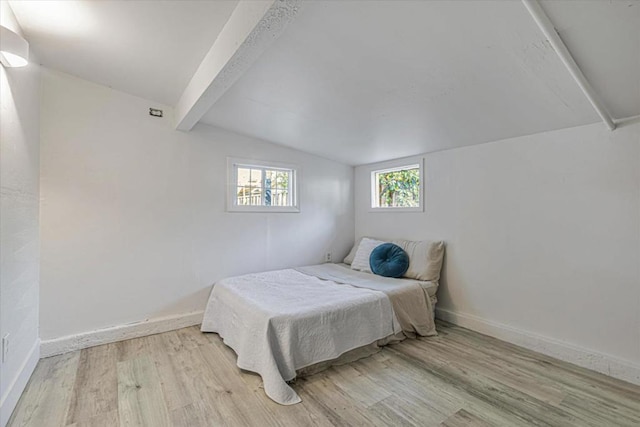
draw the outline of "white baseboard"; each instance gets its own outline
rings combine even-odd
[[[8,387],[7,390],[0,400],[0,426],[4,427],[7,423],[37,364],[40,357],[40,340],[37,339],[29,352],[16,376]]]
[[[203,317],[203,311],[199,311],[190,313],[163,317],[122,325],[76,334],[48,340],[43,340],[41,344],[40,351],[41,357],[48,357],[68,352],[104,344],[161,333],[200,324]]]
[[[640,385],[640,366],[628,361],[616,358],[616,357],[575,346],[552,338],[542,336],[526,331],[468,314],[456,312],[436,307],[436,317],[446,321],[502,340],[594,371],[635,384]]]

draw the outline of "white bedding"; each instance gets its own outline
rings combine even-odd
[[[376,282],[372,289],[378,289],[381,284],[388,284],[392,287],[404,286],[411,284],[417,284],[422,287],[429,297],[433,297],[437,292],[439,283],[432,281],[421,281],[404,277],[402,278],[388,278],[354,270],[348,265],[343,263],[328,263],[318,265],[296,268],[296,270],[322,278],[326,280],[336,280],[338,283],[346,281],[352,284],[359,285],[361,287],[371,287],[372,282]]]
[[[205,332],[217,332],[228,346],[234,349],[238,356],[237,367],[260,374],[263,380],[265,392],[272,400],[284,405],[299,403],[301,399],[286,382],[295,378],[296,370],[320,362],[334,359],[348,351],[401,332],[401,328],[388,297],[384,292],[323,280],[295,270],[283,270],[245,275],[222,280],[215,284],[207,305],[201,330]]]
[[[424,336],[432,336],[436,334],[432,303],[429,292],[434,291],[438,286],[426,286],[424,282],[403,278],[399,279],[386,277],[353,270],[342,264],[332,264],[331,263],[297,268],[300,272],[329,281],[382,292],[390,299],[394,313],[405,335],[413,337],[417,335]]]

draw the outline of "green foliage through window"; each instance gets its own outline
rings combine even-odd
[[[420,170],[418,166],[386,172],[375,172],[375,184],[377,187],[378,207],[420,207]]]

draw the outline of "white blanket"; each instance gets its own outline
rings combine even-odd
[[[335,282],[378,291],[385,293],[390,300],[395,314],[405,335],[413,337],[418,336],[432,336],[437,335],[434,319],[432,303],[428,294],[431,287],[423,288],[424,282],[403,278],[390,278],[354,270],[343,265],[329,263],[325,264],[296,268],[302,273],[322,279]]]
[[[220,281],[214,285],[205,313],[201,330],[205,332],[217,332],[238,355],[237,367],[260,374],[263,380],[265,392],[272,400],[284,405],[299,403],[301,398],[285,382],[295,378],[296,370],[320,362],[333,359],[350,350],[370,344],[380,339],[401,332],[401,328],[393,310],[390,300],[383,292],[341,284],[311,276],[291,269],[228,278]]]

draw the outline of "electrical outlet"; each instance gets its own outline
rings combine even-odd
[[[332,254],[331,252],[327,252],[325,255],[325,262],[329,263],[332,262]]]
[[[9,352],[9,334],[7,333],[2,339],[2,363],[5,363],[7,360]]]

